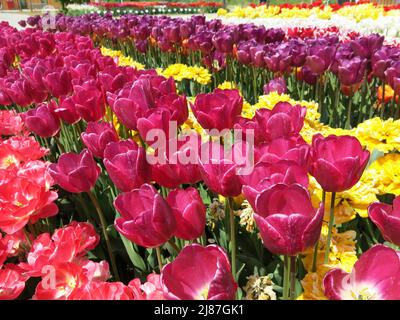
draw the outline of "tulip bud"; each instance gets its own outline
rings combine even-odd
[[[53,113],[48,105],[44,104],[40,104],[34,109],[32,109],[22,114],[23,119],[26,126],[29,130],[42,137],[50,137],[54,136],[59,132],[60,128],[60,121],[57,116]],[[54,105],[54,102],[49,103]]]
[[[104,122],[89,122],[87,126],[86,131],[81,134],[81,138],[83,142],[90,152],[95,156],[99,158],[103,158],[104,149],[105,149],[108,143],[118,141],[118,136],[114,128],[110,123]]]

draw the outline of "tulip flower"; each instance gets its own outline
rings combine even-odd
[[[256,199],[256,211],[254,218],[259,228],[262,239],[265,247],[274,254],[280,254],[294,256],[313,246],[319,238],[324,211],[322,202],[317,211],[312,206],[310,196],[305,188],[297,184],[287,185],[281,184],[277,184],[261,192]]]
[[[174,213],[176,221],[176,228],[174,235],[179,238],[187,240],[192,240],[198,238],[203,234],[206,222],[206,208],[196,188],[190,187],[186,189],[175,189],[168,194],[167,201]]]
[[[334,46],[325,45],[327,46],[321,46],[317,45],[317,46],[311,48],[311,52],[309,56],[307,56],[306,61],[306,65],[310,68],[312,72],[319,75],[328,70],[333,62],[334,57],[336,49]]]
[[[234,159],[230,159],[229,155],[226,155],[224,151],[224,147],[215,143],[206,144],[204,146],[208,148],[207,151],[209,152],[210,158],[205,160],[200,158],[200,171],[204,181],[210,190],[218,194],[220,194],[226,197],[234,197],[240,195],[242,186],[237,172],[238,166],[235,164]]]
[[[254,210],[256,209],[256,198],[261,192],[279,183],[287,184],[288,185],[296,183],[308,188],[308,180],[307,171],[296,163],[292,161],[282,160],[276,163],[271,164],[260,162],[255,165],[253,171],[248,175],[241,175],[240,179],[243,185],[242,192]]]
[[[73,124],[78,122],[81,118],[77,111],[75,103],[73,100],[72,96],[68,96],[70,97],[62,97],[60,98],[58,106],[55,105],[54,112],[58,117],[64,121],[69,124]]]
[[[380,244],[377,244],[362,254],[354,266],[350,274],[338,268],[329,271],[325,276],[323,280],[325,295],[332,300],[400,300],[400,253],[393,249]]]
[[[322,135],[318,134],[313,137],[312,146],[310,152],[310,158],[309,173],[313,175],[324,190],[330,192],[341,192],[349,189],[357,183],[361,176],[368,162],[370,154],[369,151],[363,149],[357,138],[350,136],[338,136],[330,135],[325,138]]]
[[[72,97],[74,102],[77,113],[86,121],[98,121],[104,116],[105,112],[105,99],[101,91],[98,87],[97,83],[90,80],[83,83],[83,84],[74,86],[74,93]]]
[[[381,203],[377,202],[372,204],[368,207],[368,213],[369,217],[379,229],[386,240],[400,246],[400,195],[394,199],[392,206],[385,203]]]
[[[238,91],[239,90],[225,90],[215,89],[211,94],[200,94],[196,96],[195,103],[191,105],[192,110],[199,124],[205,129],[216,129],[220,131],[224,129],[231,129],[236,121],[237,116],[239,116],[242,110],[243,100]]]
[[[279,94],[283,94],[287,92],[287,87],[284,79],[282,78],[284,77],[278,77],[280,78],[276,78],[270,81],[268,84],[264,85],[263,90],[265,94],[268,94],[275,91],[276,92]]]
[[[204,248],[198,244],[193,244],[185,247],[174,260],[163,268],[161,275],[161,281],[163,288],[165,298],[171,300],[227,300],[234,299],[236,291],[238,286],[232,276],[231,270],[228,258],[223,249],[215,245],[210,245]]]
[[[25,287],[25,277],[24,277],[16,271],[11,269],[0,269],[0,300],[13,300],[17,298],[21,294]]]
[[[118,142],[110,142],[106,147],[104,151],[104,158],[103,162],[110,177],[113,182],[121,191],[126,192],[139,187],[144,183],[149,182],[151,178],[151,168],[146,159],[146,153],[144,149],[131,140],[123,140]]]
[[[139,188],[119,195],[115,200],[114,204],[121,217],[115,220],[115,226],[118,232],[133,242],[141,246],[148,248],[158,247],[170,239],[175,231],[176,225],[174,214],[168,204],[156,190],[150,184],[144,184]]]
[[[358,57],[348,60],[341,60],[338,69],[338,76],[341,84],[347,86],[351,86],[360,83],[364,78],[366,72],[367,60]]]
[[[49,73],[44,77],[43,82],[50,94],[55,97],[59,98],[59,97],[68,95],[72,91],[71,78],[70,73],[65,69],[58,69]]]
[[[118,136],[112,124],[105,122],[89,122],[85,131],[81,134],[81,138],[83,142],[90,152],[95,156],[99,158],[103,158],[104,149],[105,149],[108,143],[118,141]]]
[[[60,128],[60,121],[57,116],[53,113],[48,105],[44,104],[41,104],[36,108],[28,111],[22,114],[22,117],[27,128],[38,135],[42,137],[50,137],[54,136],[59,132]]]
[[[70,153],[65,153],[60,156],[57,164],[51,164],[49,167],[49,171],[55,182],[62,188],[70,192],[74,193],[89,192],[94,186],[100,173],[100,169],[94,160],[92,154],[85,148],[80,154]]]

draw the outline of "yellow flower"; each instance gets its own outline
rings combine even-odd
[[[218,88],[222,90],[231,89],[237,89],[237,85],[233,82],[230,82],[227,81],[223,82],[224,83],[218,85]]]
[[[219,8],[217,11],[217,15],[220,16],[225,16],[228,12],[229,11],[223,8]]]
[[[208,69],[202,67],[194,66],[189,66],[187,70],[188,70],[188,73],[190,73],[190,79],[192,79],[200,84],[205,85],[209,84],[211,81],[211,74]]]
[[[396,195],[400,195],[400,154],[395,154],[391,153],[383,156],[374,161],[368,169],[366,174],[365,180],[372,185],[378,190],[379,194],[383,194],[390,193]]]
[[[362,144],[364,145],[371,151],[375,149],[386,153],[393,150],[400,150],[400,120],[393,121],[393,119],[383,120],[379,117],[375,117],[375,118],[367,120],[357,126],[355,134]]]

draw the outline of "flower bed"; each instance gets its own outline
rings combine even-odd
[[[59,17],[52,32],[29,27],[21,32],[2,23],[0,34],[0,299],[28,298],[41,299],[253,299],[399,299],[399,222],[398,153],[400,149],[399,90],[399,49],[384,44],[384,38],[377,35],[363,37],[353,33],[337,37],[338,30],[325,30],[312,33],[263,28],[252,25],[228,26],[196,16],[189,21],[169,18],[126,16],[117,19],[107,16]],[[42,26],[40,16],[27,19],[29,24]]]

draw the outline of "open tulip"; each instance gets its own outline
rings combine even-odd
[[[320,234],[324,212],[324,207],[322,203],[317,211],[313,208],[308,191],[303,187],[297,184],[288,185],[280,184],[276,185],[260,193],[256,199],[256,211],[254,218],[260,231],[261,236],[265,247],[274,254],[281,254],[289,256],[294,256],[313,246],[318,241]]]
[[[174,215],[169,205],[155,189],[150,184],[143,184],[140,188],[121,194],[116,198],[114,203],[117,210],[122,216],[115,220],[115,226],[117,230],[128,239],[141,246],[148,248],[153,248],[161,245],[171,238],[175,230],[176,222]]]
[[[21,294],[25,287],[25,277],[24,277],[16,271],[11,269],[0,269],[0,300],[12,300],[17,298]]]
[[[168,194],[167,201],[174,213],[176,221],[176,229],[174,233],[175,236],[186,240],[192,240],[198,238],[203,234],[206,222],[206,208],[196,188],[190,187],[186,189],[175,189]]]
[[[233,278],[228,258],[223,249],[215,245],[210,245],[204,248],[198,244],[193,244],[185,247],[174,260],[163,268],[161,275],[161,281],[163,288],[165,298],[171,300],[227,300],[234,299],[237,288],[237,284]]]
[[[394,199],[392,206],[385,203],[381,203],[377,202],[372,204],[368,207],[368,213],[369,217],[379,229],[386,240],[391,242],[399,246],[400,244],[400,195]]]
[[[265,94],[268,94],[272,92],[277,92],[278,94],[282,94],[286,93],[287,89],[287,87],[285,81],[283,77],[279,77],[272,80],[265,85],[264,84],[263,90]]]
[[[94,186],[100,173],[100,169],[94,160],[92,154],[85,148],[80,154],[70,153],[65,153],[60,156],[57,164],[51,164],[49,167],[49,171],[55,182],[62,188],[70,192],[74,193],[89,192]]]
[[[350,274],[338,268],[329,271],[325,276],[323,280],[325,295],[332,300],[400,300],[400,253],[391,248],[379,244],[374,246],[361,255],[359,259],[355,264]]]
[[[111,179],[117,187],[119,189],[124,192],[130,191],[135,188],[139,188],[142,184],[150,181],[151,177],[151,168],[146,159],[146,153],[144,149],[131,140],[124,140],[116,142],[110,142],[106,147],[104,151],[104,159],[103,161],[107,171]]]
[[[309,173],[313,175],[324,190],[330,192],[341,192],[349,189],[357,183],[361,176],[368,162],[370,155],[369,151],[363,149],[357,138],[350,136],[340,136],[330,135],[325,138],[320,134],[313,136],[312,146],[310,152],[310,158]]]
[[[118,136],[112,124],[105,122],[89,122],[85,131],[81,134],[81,138],[88,150],[92,152],[93,155],[99,158],[103,158],[104,149],[105,149],[108,143],[118,141]]]

